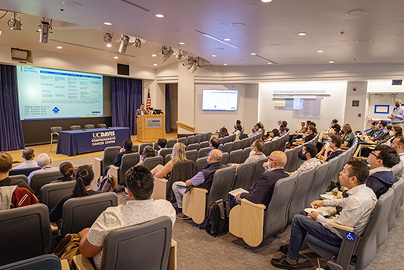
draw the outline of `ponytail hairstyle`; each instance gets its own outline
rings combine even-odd
[[[74,169],[72,163],[68,162],[64,162],[60,164],[59,169],[60,172],[63,176],[68,177],[72,177],[74,174]]]
[[[91,167],[87,165],[84,165],[79,167],[76,171],[75,176],[76,180],[76,184],[73,191],[73,197],[78,197],[87,196],[88,194],[86,190],[86,186],[90,185],[92,181],[94,178],[94,173]]]

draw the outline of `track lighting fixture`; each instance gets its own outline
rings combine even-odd
[[[12,29],[10,30],[20,30],[24,29],[22,27],[21,19],[19,18],[17,18],[17,13],[15,12],[13,12],[13,14],[11,18],[8,22],[8,26]]]
[[[129,36],[125,35],[121,35],[121,38],[119,47],[118,52],[124,54],[126,53],[126,50],[129,44],[129,38],[130,40]]]
[[[104,41],[107,43],[111,43],[112,41],[112,37],[113,39],[114,32],[110,32],[108,31],[104,33]]]
[[[141,43],[142,43],[140,39],[138,38],[136,38],[133,44],[135,47],[140,48],[141,48]]]
[[[165,45],[163,45],[162,48],[162,55],[163,53],[162,59],[164,63],[174,52],[172,48]]]
[[[52,29],[52,21],[51,19],[49,23],[44,17],[43,19],[40,23],[39,28],[40,26],[39,33],[39,41],[42,43],[48,43],[48,40],[50,29]]]

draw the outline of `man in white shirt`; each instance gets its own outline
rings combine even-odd
[[[23,149],[22,157],[23,157],[25,161],[21,164],[17,166],[16,166],[12,169],[18,169],[31,168],[38,167],[38,166],[34,159],[35,158],[34,149],[30,147]]]
[[[42,169],[31,172],[28,177],[28,183],[30,183],[32,176],[38,173],[41,173],[51,171],[57,171],[60,169],[57,167],[52,167],[51,165],[52,161],[49,156],[45,153],[41,153],[40,156],[39,154],[36,161],[37,165]]]
[[[393,166],[391,170],[397,178],[401,178],[403,176],[404,162],[404,137],[396,137],[391,144],[391,147],[395,149],[399,155],[400,159],[400,161],[397,165]]]
[[[163,216],[168,216],[172,221],[173,227],[176,219],[176,213],[170,202],[163,200],[154,200],[150,198],[152,194],[154,186],[153,177],[150,171],[146,168],[142,166],[136,166],[129,169],[125,175],[125,179],[128,190],[129,199],[126,204],[108,208],[101,214],[90,228],[83,229],[79,234],[80,238],[79,250],[82,255],[86,257],[93,257],[96,268],[99,269],[101,265],[103,243],[105,238],[110,231],[120,228],[145,222]]]
[[[321,164],[320,160],[316,158],[317,151],[317,147],[311,144],[310,144],[303,146],[303,147],[301,151],[298,155],[300,159],[304,160],[304,161],[297,170],[292,173],[291,175],[296,175],[301,172],[304,171],[314,168],[319,165]]]
[[[367,166],[364,162],[357,160],[348,161],[348,162],[339,176],[339,180],[342,186],[348,189],[348,196],[337,199],[327,200],[316,200],[310,204],[315,208],[326,206],[341,206],[342,210],[339,215],[329,218],[319,215],[317,211],[310,212],[307,217],[301,214],[295,215],[293,219],[289,246],[281,246],[280,250],[287,255],[279,259],[272,258],[271,264],[277,268],[290,269],[299,269],[298,262],[299,251],[303,243],[307,233],[311,234],[320,240],[334,246],[339,247],[342,241],[343,236],[335,229],[328,225],[331,221],[346,226],[353,227],[360,234],[364,230],[373,209],[377,201],[376,196],[372,189],[364,185],[369,174],[369,170]]]

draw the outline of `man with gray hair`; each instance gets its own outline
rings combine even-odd
[[[40,153],[42,154],[38,155],[37,160],[36,159],[37,164],[40,168],[40,170],[37,170],[30,173],[28,177],[28,183],[30,183],[31,179],[34,174],[39,173],[51,171],[57,171],[60,169],[57,167],[52,167],[51,165],[52,161],[49,156],[45,153]]]
[[[34,159],[35,157],[34,149],[30,147],[28,147],[24,149],[22,153],[22,157],[23,157],[25,161],[21,164],[17,166],[16,166],[12,169],[18,169],[31,168],[38,167],[38,166]]]
[[[178,181],[173,183],[172,189],[175,195],[176,200],[178,209],[181,212],[176,216],[180,219],[185,219],[189,218],[182,213],[182,200],[184,195],[190,188],[195,187],[206,188],[209,192],[213,182],[214,173],[219,169],[227,167],[226,165],[221,164],[223,154],[219,149],[214,149],[210,151],[208,158],[208,165],[193,177],[185,182]]]

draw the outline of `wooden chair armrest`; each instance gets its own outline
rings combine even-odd
[[[177,270],[177,243],[173,238],[171,241],[171,246],[168,265],[168,270]]]
[[[209,191],[203,188],[199,188],[195,187],[191,189],[195,191],[194,192],[200,193],[203,194],[207,194],[208,192]]]
[[[208,192],[206,189],[194,187],[184,195],[183,200],[183,213],[189,217],[191,217],[194,222],[198,224],[200,224],[204,221],[206,214],[206,195]]]
[[[166,199],[166,194],[167,184],[168,180],[164,178],[154,178],[154,187],[153,192],[151,197],[155,200],[160,199]]]
[[[63,261],[61,258],[61,264],[62,270],[70,270],[69,264],[67,260],[68,259],[63,259]]]
[[[94,178],[97,182],[101,177],[102,173],[102,159],[98,158],[94,158],[93,165],[92,163],[92,168],[94,172]]]
[[[82,254],[79,254],[73,257],[73,261],[75,265],[77,270],[94,270],[94,268],[93,267],[89,261],[86,257],[82,256]]]
[[[107,175],[111,176],[113,179],[114,180],[113,189],[117,189],[116,188],[118,184],[119,174],[119,167],[112,165],[111,165],[107,173]]]
[[[342,225],[334,222],[330,222],[329,225],[335,228],[340,229],[346,231],[353,232],[354,230],[354,228],[352,227]]]
[[[256,209],[261,209],[265,210],[266,208],[266,206],[262,204],[256,204],[246,199],[241,199],[241,204],[244,208],[244,206],[249,207],[258,208]]]

